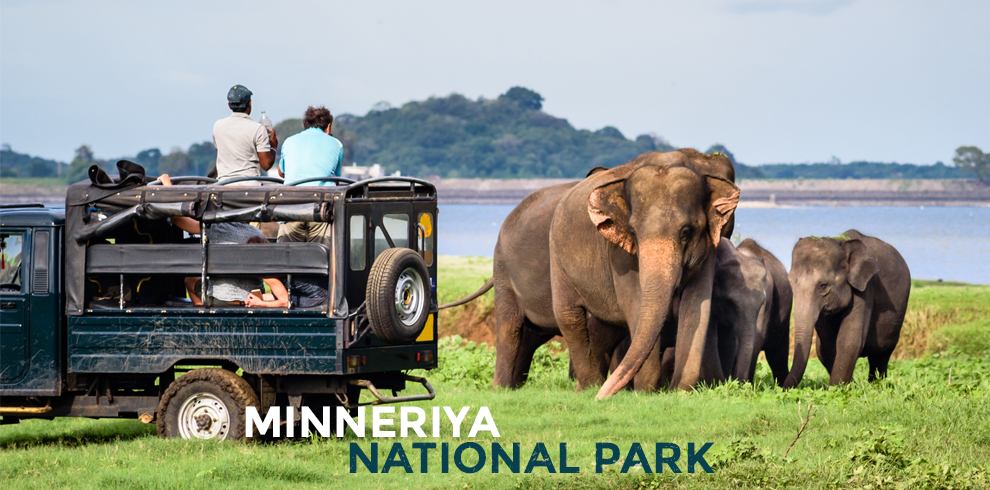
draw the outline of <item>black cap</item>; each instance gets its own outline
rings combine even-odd
[[[242,85],[234,85],[229,91],[227,97],[228,103],[232,109],[245,109],[251,100],[252,92]]]

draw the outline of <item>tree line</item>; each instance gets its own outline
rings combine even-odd
[[[542,178],[580,178],[595,166],[614,167],[648,151],[669,151],[676,148],[657,134],[642,134],[630,139],[610,125],[595,131],[574,128],[566,119],[555,117],[542,110],[543,97],[535,91],[521,87],[514,87],[494,99],[479,98],[472,100],[458,94],[409,102],[397,108],[382,101],[364,116],[343,114],[335,118],[332,132],[344,145],[344,163],[363,165],[381,164],[386,171],[423,177]],[[933,165],[869,162],[842,163],[837,160],[820,163],[749,165],[736,161],[735,156],[720,143],[707,148],[706,153],[720,152],[732,159],[740,179],[845,178],[962,178],[975,175],[982,180],[988,176],[990,154],[983,154],[977,147],[959,147],[952,167],[939,162]],[[97,159],[88,144],[76,149],[75,158],[67,165],[14,152],[6,145],[0,153],[0,177],[55,177],[59,175],[69,181],[84,180],[88,168],[95,163],[111,170],[118,159]],[[215,165],[216,149],[209,140],[165,153],[156,148],[145,150],[127,159],[143,165],[149,174],[204,175]],[[303,130],[301,119],[292,118],[274,126],[281,141]]]

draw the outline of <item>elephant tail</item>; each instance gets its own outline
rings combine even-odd
[[[463,298],[451,303],[440,305],[438,309],[445,309],[462,305],[470,302],[482,295],[492,288],[494,283],[494,278],[490,278],[482,287],[473,293]]]

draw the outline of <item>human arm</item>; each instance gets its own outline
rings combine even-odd
[[[288,291],[280,280],[273,278],[265,278],[264,281],[269,287],[275,299],[270,301],[263,300],[250,293],[245,300],[245,306],[250,307],[264,307],[283,308],[288,306]]]
[[[268,150],[266,151],[263,144],[259,145],[259,149],[258,153],[259,157],[259,163],[262,169],[266,171],[272,168],[275,162],[276,152],[278,145],[278,140],[274,129],[267,129],[268,136],[267,141]]]

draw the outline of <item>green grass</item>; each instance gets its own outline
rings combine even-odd
[[[990,286],[972,285],[966,283],[913,280],[909,304],[898,347],[894,354],[894,358],[912,358],[928,353],[942,352],[954,345],[964,352],[975,356],[990,349]]]
[[[492,275],[492,259],[484,257],[467,257],[440,255],[438,259],[438,300],[441,304],[451,302],[471,294],[481,287]],[[491,298],[493,293],[489,291],[485,296]]]
[[[594,401],[595,389],[577,393],[567,375],[568,354],[546,345],[537,352],[529,384],[516,391],[490,389],[494,357],[488,348],[449,337],[441,341],[440,368],[427,374],[437,391],[437,399],[414,406],[472,407],[462,438],[454,439],[446,422],[440,439],[427,438],[421,442],[450,443],[452,447],[470,440],[488,448],[493,439],[486,433],[469,440],[465,431],[479,406],[488,406],[502,436],[497,440],[504,448],[520,442],[523,467],[537,442],[544,442],[559,470],[558,443],[568,443],[568,464],[580,467],[579,474],[550,474],[539,468],[531,474],[491,473],[490,465],[474,475],[462,473],[451,464],[451,473],[438,473],[439,457],[432,457],[430,474],[405,474],[401,469],[385,474],[370,474],[359,464],[357,474],[349,474],[349,442],[357,442],[366,453],[373,441],[379,443],[379,461],[384,462],[392,442],[402,442],[414,470],[419,468],[419,452],[410,446],[420,439],[358,439],[350,434],[342,440],[314,438],[263,444],[214,443],[157,439],[153,426],[126,420],[56,419],[0,427],[0,480],[5,488],[486,488],[782,488],[990,488],[990,341],[990,316],[986,310],[987,287],[926,283],[916,284],[911,299],[911,311],[929,311],[940,326],[928,330],[947,351],[892,362],[887,380],[866,383],[866,363],[859,363],[853,384],[827,389],[827,373],[818,361],[811,362],[801,388],[785,392],[773,386],[768,366],[760,362],[754,385],[727,384],[690,393],[640,393],[624,391],[603,402]],[[619,472],[622,463],[605,468],[604,474],[594,474],[595,442],[612,442],[626,452],[632,442],[641,442],[652,466],[655,442],[693,443],[715,442],[706,455],[715,474],[648,475],[635,466],[627,475]],[[490,261],[441,257],[441,298],[453,299],[473,291],[485,280]],[[785,459],[810,402],[814,415]]]

